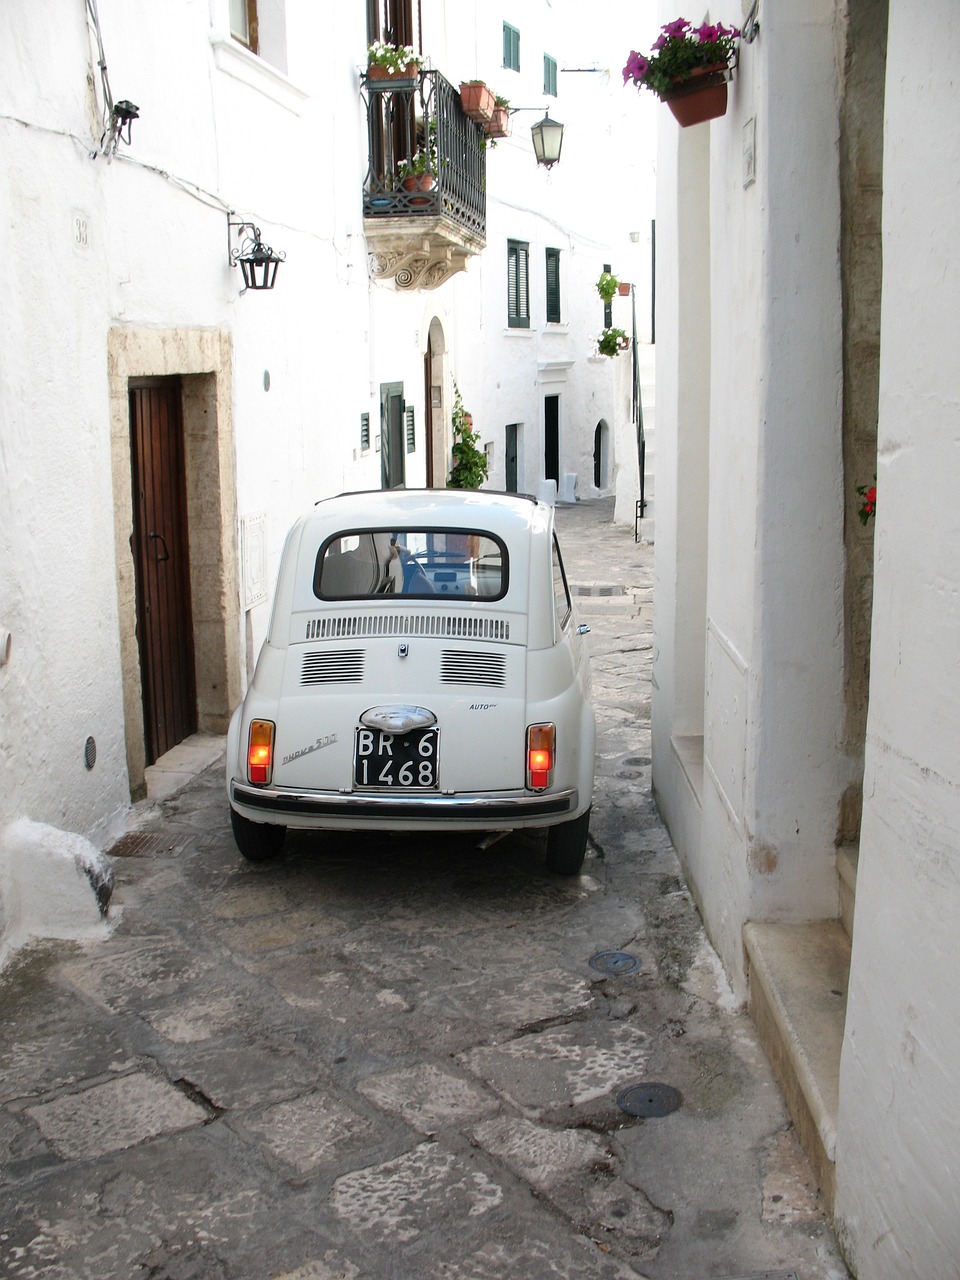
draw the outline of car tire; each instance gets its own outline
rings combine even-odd
[[[552,826],[547,829],[547,842],[546,863],[548,871],[560,875],[574,875],[579,873],[584,863],[591,810],[588,809],[583,815],[568,822]]]
[[[280,852],[286,836],[286,828],[275,824],[256,823],[242,816],[231,807],[231,823],[234,837],[238,850],[248,860],[255,863],[267,862]]]

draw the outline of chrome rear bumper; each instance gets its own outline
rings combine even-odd
[[[577,811],[578,789],[570,788],[556,792],[493,797],[469,793],[455,795],[335,793],[306,792],[246,785],[233,780],[230,785],[230,798],[238,808],[256,811],[264,818],[300,820],[307,827],[311,818],[363,822],[383,820],[447,823],[452,826],[519,825],[532,819],[553,817]]]

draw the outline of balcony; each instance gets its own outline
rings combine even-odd
[[[363,190],[364,231],[368,242],[370,274],[377,279],[393,278],[400,289],[435,289],[485,248],[486,204],[484,135],[482,129],[464,114],[458,91],[437,71],[424,70],[410,78],[375,79],[362,74],[360,87],[367,111],[369,162]]]

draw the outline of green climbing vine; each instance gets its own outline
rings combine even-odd
[[[487,478],[488,468],[485,452],[479,447],[479,433],[473,430],[472,415],[465,410],[459,389],[454,383],[455,401],[451,419],[453,434],[453,466],[447,482],[448,487],[463,489],[478,489]]]

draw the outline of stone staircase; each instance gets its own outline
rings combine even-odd
[[[846,847],[839,850],[837,860],[841,905],[841,918],[800,924],[747,923],[743,932],[750,988],[750,1013],[781,1088],[798,1135],[816,1175],[825,1204],[832,1213],[835,1193],[835,1150],[839,1101],[839,1071],[845,1021],[856,885],[857,847]]]

